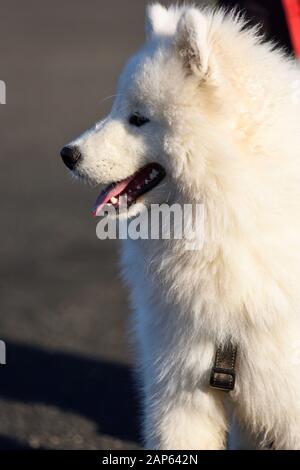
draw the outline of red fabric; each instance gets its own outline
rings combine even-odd
[[[296,56],[300,59],[300,0],[282,0],[283,5],[285,12],[290,33],[292,42]]]

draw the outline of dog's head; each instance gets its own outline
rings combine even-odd
[[[219,154],[226,141],[226,126],[233,124],[225,117],[224,106],[226,97],[219,87],[221,81],[216,61],[218,36],[213,34],[212,22],[213,14],[206,14],[193,7],[172,7],[167,9],[158,4],[149,6],[146,21],[147,44],[127,63],[119,81],[116,97],[110,115],[63,149],[61,154],[64,161],[74,174],[106,187],[97,199],[95,213],[109,203],[117,207],[121,195],[126,195],[130,206],[129,215],[139,211],[139,203],[155,203],[173,202],[180,192],[189,190],[196,181],[199,186],[203,181],[209,167],[214,166],[210,157]],[[234,111],[230,108],[231,117]]]

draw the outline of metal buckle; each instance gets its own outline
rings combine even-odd
[[[235,383],[235,377],[236,375],[234,370],[232,369],[221,368],[217,367],[213,367],[212,370],[210,380],[210,386],[213,388],[218,389],[224,391],[231,391],[234,389]]]

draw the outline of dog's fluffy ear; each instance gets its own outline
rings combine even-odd
[[[164,33],[165,27],[167,23],[168,17],[168,13],[167,9],[160,4],[156,3],[148,6],[146,12],[146,23],[145,27],[146,33],[146,38],[150,40],[153,35],[159,35]]]
[[[207,74],[209,66],[209,54],[208,33],[207,22],[203,14],[198,10],[194,8],[190,8],[182,14],[177,27],[175,42],[175,46],[183,60],[185,66],[189,68],[190,71],[201,77],[205,76]]]

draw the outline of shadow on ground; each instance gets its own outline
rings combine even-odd
[[[5,436],[0,436],[0,450],[30,450],[30,447],[29,447],[25,444],[22,443],[17,440],[9,438]]]
[[[1,373],[1,383],[0,396],[7,400],[16,400],[26,403],[44,404],[55,406],[65,411],[69,411],[88,418],[97,424],[99,433],[123,440],[135,442],[139,442],[138,427],[138,398],[134,383],[132,371],[127,366],[64,353],[47,351],[33,347],[14,343],[7,341],[7,362],[9,366],[3,366]],[[22,444],[0,436],[0,449],[25,448]]]

